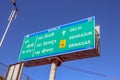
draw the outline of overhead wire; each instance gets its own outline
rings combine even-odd
[[[80,72],[82,72],[94,75],[102,77],[109,78],[116,80],[120,80],[120,77],[116,76],[112,76],[99,73],[86,70],[78,68],[77,68],[70,66],[66,65],[62,65],[63,67],[68,69]]]

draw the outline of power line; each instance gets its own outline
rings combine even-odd
[[[109,78],[116,80],[120,80],[120,77],[116,76],[111,76],[99,73],[90,71],[77,68],[70,66],[66,65],[62,65],[62,66],[71,70],[78,71],[78,72],[82,72],[94,75],[102,77]]]

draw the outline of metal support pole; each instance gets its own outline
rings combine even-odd
[[[13,10],[12,11],[10,15],[8,20],[8,24],[6,29],[0,42],[0,47],[1,47],[3,42],[5,38],[9,28],[12,21],[16,16],[17,10],[17,8]]]
[[[57,67],[61,65],[62,62],[55,60],[54,62],[53,60],[53,64],[52,62],[50,73],[49,80],[55,80],[56,73]]]
[[[21,80],[21,77],[24,66],[24,62],[18,62],[20,63],[13,64],[9,66],[5,79],[6,80]]]
[[[51,66],[50,75],[49,80],[55,80],[56,73],[57,65],[54,61]]]

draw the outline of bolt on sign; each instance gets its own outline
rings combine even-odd
[[[65,54],[69,54],[75,52],[84,51],[82,50],[87,50],[95,48],[95,16],[91,17],[81,20],[66,24],[58,26],[58,27],[53,28],[45,30],[31,34],[26,35],[24,38],[21,50],[20,52],[19,61],[23,61],[36,59],[50,57]]]

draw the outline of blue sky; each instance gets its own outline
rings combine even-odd
[[[63,63],[63,65],[66,65],[75,67],[81,69],[99,73],[107,75],[116,76],[120,77],[120,60],[119,56],[120,56],[119,52],[120,46],[119,48],[120,42],[120,36],[119,38],[120,30],[120,26],[119,22],[120,16],[120,8],[119,10],[120,5],[120,1],[118,0],[59,0],[61,1],[55,0],[50,1],[48,0],[20,0],[16,0],[19,10],[17,18],[12,24],[10,28],[9,29],[8,33],[2,46],[0,49],[0,62],[4,63],[7,65],[12,64],[17,62],[21,47],[23,39],[23,37],[27,34],[37,32],[46,29],[54,27],[60,25],[78,20],[80,20],[91,16],[95,16],[96,18],[96,25],[100,25],[101,27],[101,43],[100,41],[101,49],[101,56],[97,57],[95,57],[79,60],[72,61]],[[56,76],[56,80],[108,80],[114,80],[116,79],[107,78],[90,74],[89,74],[68,69],[61,65],[62,66],[58,67]],[[11,11],[13,7],[10,0],[1,0],[0,3],[0,39],[1,39],[6,27],[8,21],[7,20]],[[45,66],[41,66],[29,68],[24,68],[24,73],[28,75],[35,80],[48,80],[49,78],[49,73],[51,65],[43,65]]]

